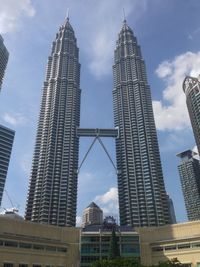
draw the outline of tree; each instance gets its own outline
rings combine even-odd
[[[101,260],[93,263],[92,266],[93,267],[143,267],[140,263],[139,259],[137,258],[115,258],[117,259],[107,260]]]
[[[173,259],[163,262],[160,262],[158,265],[158,267],[181,267],[182,265],[178,259],[177,258],[173,258]]]
[[[109,259],[115,259],[120,257],[120,254],[119,245],[118,245],[116,233],[114,228],[113,228],[110,242],[109,255]]]

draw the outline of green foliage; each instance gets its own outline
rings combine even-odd
[[[182,265],[178,259],[176,258],[163,262],[160,262],[158,266],[159,267],[181,267]]]
[[[92,267],[142,267],[142,265],[140,263],[139,259],[135,258],[119,258],[115,259],[109,260],[104,260],[98,261],[94,263],[93,263]]]
[[[92,267],[144,267],[146,266],[142,266],[139,259],[137,258],[118,258],[114,259],[102,260],[92,263]],[[154,267],[180,267],[183,265],[177,260],[179,259],[175,258],[174,259],[163,262],[161,262],[156,266],[151,266]]]
[[[112,231],[112,234],[110,242],[109,255],[109,259],[115,259],[120,257],[119,244],[118,246],[117,238],[114,228]]]

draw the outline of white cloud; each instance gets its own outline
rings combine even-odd
[[[31,166],[32,160],[32,154],[27,154],[29,153],[22,155],[22,158],[21,156],[19,164],[22,170],[26,175],[30,175]]]
[[[31,0],[0,0],[0,33],[5,33],[14,31],[19,25],[23,16],[33,17],[35,13],[35,11],[32,5]]]
[[[117,34],[120,30],[122,24],[123,18],[123,7],[125,11],[128,23],[128,16],[131,14],[135,21],[146,9],[147,0],[143,0],[139,1],[135,0],[123,0],[123,4],[121,0],[111,0],[107,1],[94,1],[93,4],[87,5],[87,0],[81,7],[82,13],[86,14],[89,12],[90,14],[89,19],[87,16],[83,22],[84,24],[84,28],[88,30],[81,33],[82,42],[84,45],[83,49],[84,49],[88,56],[89,62],[89,68],[92,74],[99,78],[103,75],[105,75],[112,72],[113,57],[113,53],[115,45],[115,41],[117,40]]]
[[[188,114],[186,103],[185,96],[182,89],[182,84],[184,79],[186,75],[190,75],[195,77],[200,74],[200,52],[195,53],[189,52],[176,56],[173,60],[164,61],[157,67],[156,73],[159,78],[163,79],[166,86],[163,92],[163,99],[160,101],[153,101],[153,105],[155,117],[156,125],[158,130],[168,131],[181,130],[191,125]]]
[[[115,187],[113,187],[109,189],[105,194],[96,196],[94,201],[98,203],[101,209],[102,207],[104,214],[114,215],[118,214],[118,208],[119,210],[118,201],[118,189]]]
[[[81,216],[77,216],[76,219],[76,226],[79,227],[81,226],[82,222],[82,217]]]
[[[27,121],[28,120],[24,117],[25,116],[19,113],[14,113],[16,114],[5,112],[2,117],[4,121],[10,124],[11,125],[15,126],[20,125],[24,125]]]

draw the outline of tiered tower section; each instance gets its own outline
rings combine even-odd
[[[113,68],[114,76],[114,87],[113,94],[115,127],[119,127],[119,137],[116,141],[116,149],[118,176],[118,187],[119,197],[120,219],[121,225],[144,226],[156,226],[166,224],[170,222],[168,206],[161,165],[156,129],[154,119],[150,89],[148,84],[144,61],[142,57],[140,48],[131,28],[127,24],[125,20],[124,22],[117,41],[114,57],[114,64]]]
[[[2,85],[5,72],[6,67],[8,62],[9,54],[9,53],[6,47],[5,47],[3,38],[0,34],[0,91],[2,86]]]
[[[30,183],[25,218],[30,221],[62,226],[74,226],[76,219],[77,191],[77,180],[78,158],[79,141],[76,135],[76,129],[79,125],[80,117],[80,74],[79,51],[73,29],[67,17],[65,22],[60,28],[52,45],[52,52],[48,59],[47,71],[43,89],[43,94],[37,132],[36,142],[30,179]]]

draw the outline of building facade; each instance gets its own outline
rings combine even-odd
[[[176,218],[174,206],[173,201],[169,196],[170,195],[167,195],[168,207],[169,207],[170,219],[170,223],[172,224],[176,224],[177,222],[176,223]]]
[[[8,128],[1,125],[0,126],[0,207],[1,205],[1,204],[4,188],[7,174],[10,158],[13,144],[15,132],[12,130]]]
[[[108,216],[108,217],[104,219],[104,223],[100,225],[89,225],[82,229],[81,236],[81,262],[80,267],[90,267],[93,262],[100,260],[109,258],[109,254],[110,244],[112,233],[113,221],[114,221],[115,231],[117,238],[118,243],[121,257],[140,257],[140,253],[139,236],[137,232],[131,227],[125,226],[116,226],[115,222],[112,217]]]
[[[99,208],[97,204],[93,202],[91,202],[89,206],[84,210],[83,215],[83,220],[82,227],[84,227],[88,225],[99,225],[103,223],[103,211]]]
[[[119,138],[116,139],[116,152],[118,175],[118,187],[119,199],[120,221],[121,225],[144,226],[150,226],[163,225],[170,222],[168,205],[167,200],[162,171],[156,130],[153,112],[150,88],[148,84],[144,61],[142,57],[140,48],[131,28],[127,24],[125,20],[118,38],[114,55],[114,64],[113,68],[114,78],[113,101],[114,105],[114,117],[115,127],[119,127]]]
[[[5,47],[3,38],[0,34],[0,91],[1,89],[4,75],[8,60],[9,56],[9,54],[7,48]]]
[[[79,267],[80,265],[80,255],[79,251],[80,237],[80,229],[69,227],[60,227],[35,223],[25,221],[17,215],[13,216],[0,215],[0,266],[4,267],[64,267],[68,266]]]
[[[188,218],[190,221],[195,220],[200,220],[200,161],[194,157],[194,152],[190,150],[188,150],[181,153],[177,154],[178,157],[180,157],[181,161],[178,167],[181,183],[184,199]]]
[[[75,226],[76,218],[77,190],[77,178],[79,141],[76,135],[76,129],[79,125],[80,115],[80,75],[79,52],[76,42],[76,38],[68,17],[64,24],[60,27],[52,46],[52,52],[48,59],[46,78],[44,84],[42,100],[35,147],[32,166],[25,218],[30,221],[62,226]]]
[[[183,90],[186,96],[186,102],[191,122],[194,135],[198,150],[200,156],[200,83],[199,78],[200,77],[196,78],[188,76],[184,79],[183,84]]]
[[[140,238],[141,258],[141,263],[145,266],[155,266],[162,262],[170,260],[177,258],[181,262],[182,266],[187,267],[200,267],[200,221],[192,221],[194,222],[189,222],[163,226],[161,227],[152,227],[142,228],[136,229],[139,234]]]

